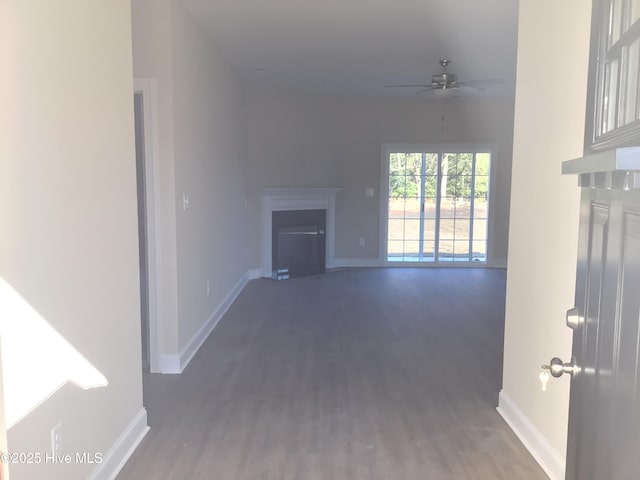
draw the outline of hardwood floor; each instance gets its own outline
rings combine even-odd
[[[144,384],[151,431],[120,474],[119,479],[293,479],[300,480],[333,479],[401,480],[478,479],[531,480],[548,478],[495,411],[501,382],[505,283],[504,270],[467,269],[357,269],[278,282],[263,279],[250,282],[181,376],[146,375]]]

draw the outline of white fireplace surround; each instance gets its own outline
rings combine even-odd
[[[272,278],[272,211],[300,210],[326,210],[326,222],[325,249],[326,253],[325,264],[326,268],[334,268],[335,260],[335,199],[337,194],[342,188],[329,187],[325,188],[273,188],[263,189],[261,202],[262,208],[261,257],[261,271],[262,277]]]

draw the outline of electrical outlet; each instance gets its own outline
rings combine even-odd
[[[365,196],[368,197],[373,197],[374,195],[374,188],[368,187],[365,190]]]
[[[51,429],[51,449],[53,455],[61,455],[63,450],[62,422],[61,421]]]
[[[359,242],[360,247],[365,246],[365,239],[364,237],[360,237]]]
[[[207,297],[209,297],[211,292],[210,283],[209,279],[208,281],[207,279],[206,286],[206,293]]]

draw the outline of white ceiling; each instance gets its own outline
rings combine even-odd
[[[458,80],[497,78],[503,80],[505,84],[488,88],[482,95],[514,96],[518,0],[279,0],[183,0],[196,19],[208,30],[219,51],[243,77],[262,83],[348,96],[413,96],[414,89],[385,89],[384,84],[429,83],[432,74],[440,72],[439,59],[448,58],[453,61],[448,71],[458,74]]]

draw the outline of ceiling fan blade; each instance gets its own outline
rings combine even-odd
[[[430,87],[430,85],[428,84],[418,84],[410,85],[406,84],[408,85],[385,85],[385,88],[418,88],[422,87],[422,88],[426,87]]]
[[[429,86],[429,87],[418,91],[413,93],[413,95],[418,95],[429,92],[433,92],[435,90],[439,90],[439,89]]]
[[[467,87],[478,88],[486,87],[490,86],[504,84],[503,80],[493,78],[495,79],[486,79],[472,80],[462,81],[458,82],[458,85]]]
[[[440,99],[444,99],[459,98],[461,95],[461,89],[457,88],[445,88],[447,89],[439,88],[435,88],[424,90],[419,93],[429,93],[430,96]]]

